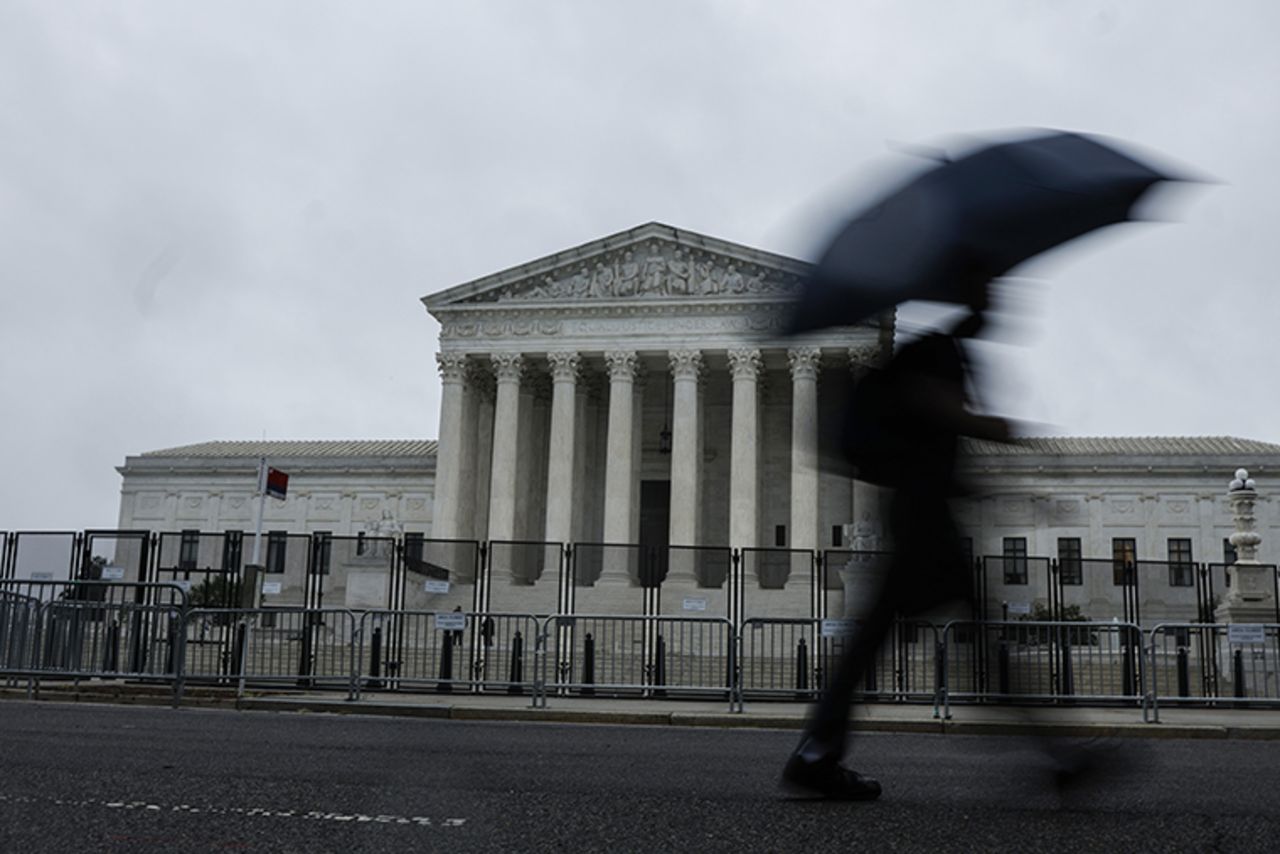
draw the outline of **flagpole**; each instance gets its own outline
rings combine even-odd
[[[258,495],[259,499],[256,517],[252,559],[251,564],[255,566],[261,566],[260,560],[261,556],[261,540],[266,494],[267,459],[264,455],[259,461],[258,478]]]

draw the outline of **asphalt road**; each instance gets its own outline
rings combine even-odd
[[[886,795],[876,804],[844,804],[792,799],[777,790],[777,773],[796,735],[779,731],[508,723],[0,702],[0,851],[76,851],[551,851],[1275,851],[1280,839],[1280,797],[1276,785],[1280,742],[1145,740],[1104,746],[1103,755],[1118,760],[1089,785],[1063,794],[1053,787],[1050,762],[1033,741],[1020,737],[867,734],[857,738],[855,766],[882,779]]]

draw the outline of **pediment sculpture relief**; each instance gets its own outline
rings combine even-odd
[[[470,298],[465,302],[482,303],[512,300],[668,298],[687,296],[709,297],[784,296],[793,294],[800,284],[800,278],[794,274],[663,241],[650,241],[627,249],[607,253],[594,259],[568,265],[544,275],[487,291]]]

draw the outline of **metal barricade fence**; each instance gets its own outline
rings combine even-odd
[[[856,627],[856,621],[847,619],[810,620],[806,619],[759,617],[745,620],[739,635],[738,707],[748,695],[759,698],[813,700],[826,687],[833,675]],[[932,701],[936,714],[940,701],[939,663],[945,659],[937,625],[923,620],[896,620],[884,643],[874,654],[856,694],[864,700]]]
[[[340,688],[347,690],[349,699],[356,696],[361,623],[356,614],[345,609],[192,609],[186,613],[183,664],[180,678],[187,682],[237,683],[242,689],[248,685],[326,689]],[[226,625],[235,625],[235,640],[230,652],[220,643],[205,643],[203,638],[220,634],[214,630]]]
[[[591,615],[579,614],[546,617],[539,637],[541,704],[545,706],[547,689],[552,688],[560,695],[665,697],[671,695],[720,695],[732,704],[736,672],[734,631],[729,619],[720,617]]]
[[[1164,623],[1151,629],[1147,663],[1151,719],[1158,722],[1159,705],[1195,704],[1234,707],[1280,705],[1280,624],[1234,624]]]
[[[177,704],[183,618],[183,609],[172,605],[68,600],[45,602],[19,601],[10,594],[0,621],[0,642],[4,648],[4,660],[0,662],[0,670],[11,682],[24,677],[30,694],[45,680],[81,682],[92,679],[136,679],[173,683]]]
[[[535,695],[535,659],[538,630],[538,619],[530,614],[516,614],[449,611],[372,611],[362,614],[358,665],[357,698],[365,691],[422,689],[451,694],[455,689],[469,691],[505,691],[509,693]]]
[[[1137,703],[1145,699],[1141,631],[1136,624],[1121,622],[1037,621],[951,621],[943,628],[946,659],[943,693],[947,716],[952,699],[975,701],[993,700],[1043,702],[1071,701]]]

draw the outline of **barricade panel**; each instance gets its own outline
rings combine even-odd
[[[1150,687],[1158,704],[1202,704],[1207,701],[1229,706],[1263,705],[1280,703],[1280,624],[1238,624],[1170,623],[1152,628],[1148,666]]]
[[[983,556],[979,563],[978,604],[984,617],[989,620],[1056,619],[1050,558],[1034,556]]]
[[[536,541],[489,541],[487,548],[487,569],[483,597],[485,606],[477,610],[499,613],[529,613],[547,615],[559,612],[564,604],[564,584],[563,546],[559,543]]]
[[[7,578],[15,580],[46,581],[64,581],[72,579],[79,535],[73,532],[31,532],[21,531],[12,534]]]
[[[945,626],[947,659],[946,679],[948,699],[972,700],[985,698],[1042,702],[1075,699],[1091,701],[1139,701],[1144,689],[1141,631],[1135,624],[1118,622],[1010,621],[977,624],[959,620]]]
[[[732,569],[732,550],[727,547],[699,546],[655,546],[653,552],[660,569],[661,585],[657,594],[655,613],[671,616],[729,617],[729,580]]]
[[[362,684],[368,690],[431,690],[439,693],[478,690],[518,693],[531,692],[534,684],[537,623],[533,615],[444,611],[381,612],[364,614]]]
[[[662,582],[661,568],[652,547],[636,544],[573,543],[570,550],[571,598],[570,607],[563,609],[590,613],[607,613],[625,615],[640,615],[646,612],[646,593]]]
[[[713,693],[727,697],[732,690],[735,653],[732,626],[727,619],[712,617],[685,617],[598,615],[578,614],[548,618],[544,624],[549,646],[548,667],[557,667],[557,672],[544,677],[561,692],[589,696],[638,695],[656,697],[670,694]]]
[[[480,568],[480,542],[472,540],[415,539],[404,541],[402,591],[399,601],[400,606],[409,611],[472,611],[477,609],[478,601],[477,580]]]
[[[309,571],[312,554],[312,538],[305,534],[290,534],[278,532],[264,532],[262,539],[261,556],[263,571],[259,583],[259,600],[263,608],[281,608],[300,609],[314,602]],[[248,534],[244,548],[252,560],[253,536]]]
[[[819,617],[836,618],[851,617],[858,614],[860,608],[866,608],[873,600],[885,575],[889,570],[893,553],[884,551],[848,550],[825,550],[822,556],[821,589]]]
[[[186,680],[191,681],[221,681],[234,676],[254,685],[289,685],[311,688],[351,688],[355,673],[359,622],[355,615],[344,609],[191,609],[186,624]],[[221,625],[235,626],[232,649],[207,641]]]
[[[815,554],[810,550],[773,548],[745,548],[740,551],[742,563],[741,574],[741,619],[756,617],[779,617],[812,618],[818,613],[818,585]]]

